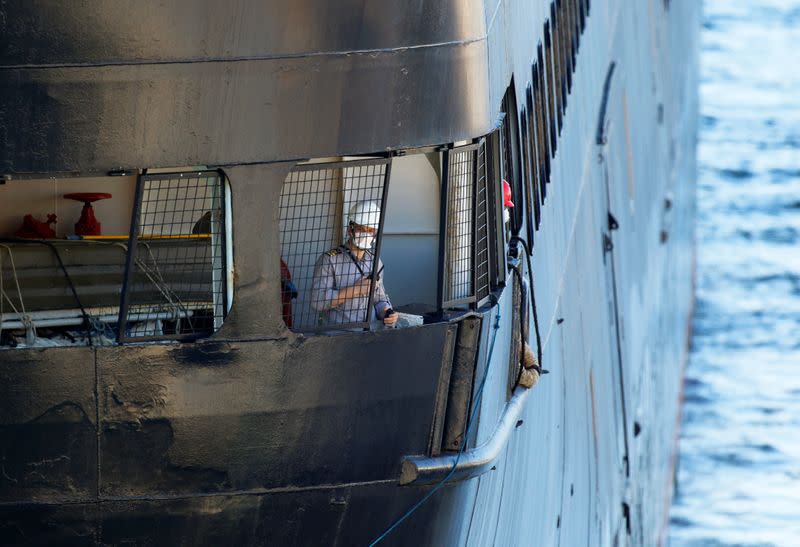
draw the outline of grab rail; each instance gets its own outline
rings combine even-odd
[[[490,438],[480,446],[461,452],[434,457],[422,456],[407,456],[403,459],[399,485],[419,485],[434,484],[447,478],[448,482],[462,481],[476,477],[494,469],[494,463],[507,444],[512,432],[523,424],[520,418],[530,389],[518,386],[515,390]]]

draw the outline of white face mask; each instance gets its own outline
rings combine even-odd
[[[362,232],[356,231],[352,240],[354,245],[358,248],[362,250],[366,250],[371,248],[374,242],[375,237],[371,234],[366,232]]]

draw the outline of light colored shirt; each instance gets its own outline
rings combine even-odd
[[[320,326],[334,326],[367,321],[368,295],[350,299],[335,307],[331,305],[340,290],[345,289],[370,276],[373,270],[374,256],[369,252],[365,252],[359,261],[346,247],[340,246],[321,255],[316,263],[311,291],[312,295],[311,306],[320,313]],[[373,304],[369,321],[376,320],[380,314],[392,306],[383,284],[383,263],[378,259]]]

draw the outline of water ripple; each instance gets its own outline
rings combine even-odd
[[[698,214],[697,223],[698,281],[691,356],[684,385],[684,408],[676,495],[670,518],[670,546],[779,546],[800,544],[800,374],[800,143],[800,64],[796,53],[800,42],[800,0],[706,0],[701,43],[701,111],[698,153]]]

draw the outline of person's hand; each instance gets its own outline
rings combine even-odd
[[[340,306],[346,302],[353,299],[368,295],[369,293],[371,282],[369,278],[365,278],[348,287],[340,290],[335,298],[331,301],[332,307],[336,307]]]
[[[398,318],[398,314],[396,312],[392,311],[391,312],[391,313],[384,317],[383,321],[384,325],[389,326],[393,326],[396,322]]]
[[[340,298],[342,294],[345,300],[349,300],[369,295],[371,282],[369,278],[364,278],[340,292]]]
[[[368,295],[370,290],[371,280],[368,278],[364,278],[356,283],[351,287],[353,291],[352,294],[352,298],[362,297]]]

